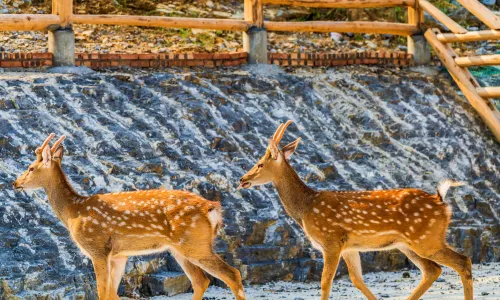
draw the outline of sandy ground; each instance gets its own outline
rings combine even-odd
[[[368,273],[364,275],[365,281],[377,298],[388,299],[407,299],[420,280],[420,272],[416,270],[410,270],[410,278],[403,278],[403,272],[388,272]],[[320,295],[319,282],[306,283],[284,282],[274,282],[259,286],[249,286],[245,288],[248,299],[283,299],[302,300],[319,299]],[[474,291],[475,299],[500,299],[500,263],[491,263],[487,264],[474,265],[473,275],[474,279]],[[463,292],[459,277],[452,269],[444,268],[441,276],[421,299],[444,299],[448,300],[463,299]],[[361,293],[351,283],[348,277],[344,276],[334,282],[330,299],[365,299]],[[204,296],[209,300],[234,299],[229,290],[211,286]],[[155,300],[191,300],[191,294],[183,294],[172,297],[154,297]]]

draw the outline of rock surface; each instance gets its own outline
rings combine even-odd
[[[29,298],[85,297],[95,299],[95,284],[91,264],[72,243],[66,230],[55,217],[42,191],[15,194],[10,184],[34,158],[33,151],[50,132],[67,135],[64,168],[76,190],[83,194],[164,187],[193,191],[223,204],[225,225],[216,248],[226,261],[240,269],[247,283],[262,283],[274,280],[318,280],[321,273],[321,255],[313,249],[297,226],[285,213],[272,186],[236,191],[238,180],[264,152],[268,140],[279,123],[289,119],[295,120],[284,137],[284,143],[301,136],[303,140],[291,162],[301,177],[316,189],[379,189],[401,187],[415,187],[434,192],[439,181],[447,177],[467,181],[470,185],[449,191],[449,198],[464,201],[470,211],[464,214],[454,205],[453,219],[447,241],[478,262],[500,260],[499,233],[499,176],[500,154],[499,145],[465,99],[458,96],[446,75],[431,76],[400,70],[356,66],[325,71],[301,69],[288,73],[273,67],[258,66],[238,69],[202,70],[170,70],[163,73],[151,73],[144,71],[80,74],[0,73],[0,284],[0,298],[20,297]],[[187,287],[175,273],[181,271],[168,254],[130,258],[120,292],[124,295],[149,296],[181,291]],[[365,271],[393,270],[411,266],[400,252],[365,253],[363,257]],[[162,273],[173,275],[167,280],[161,280]],[[338,272],[346,273],[342,264]]]

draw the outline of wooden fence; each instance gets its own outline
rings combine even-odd
[[[418,17],[408,24],[383,22],[326,22],[322,21],[312,22],[278,22],[264,21],[263,7],[266,4],[330,8],[364,8],[405,6],[416,15],[420,15],[416,0],[279,0],[244,0],[244,20],[196,18],[185,18],[150,16],[114,15],[85,15],[73,14],[73,0],[52,0],[52,15],[29,14],[9,15],[0,15],[0,30],[22,31],[35,30],[52,30],[70,28],[72,24],[95,24],[118,25],[140,26],[170,28],[191,28],[248,32],[249,30],[258,28],[269,31],[338,32],[369,33],[381,33],[408,36],[418,33],[420,29]]]
[[[478,66],[495,65],[500,65],[500,54],[459,57],[449,45],[449,43],[456,42],[466,42],[490,40],[500,40],[500,19],[492,12],[482,4],[475,0],[458,0],[465,8],[488,26],[491,30],[469,32],[426,0],[419,0],[420,6],[423,10],[432,16],[451,31],[451,33],[441,33],[438,29],[432,28],[427,30],[425,34],[426,39],[449,72],[469,102],[477,111],[480,116],[495,136],[500,143],[500,113],[495,105],[490,100],[490,98],[500,97],[500,87],[481,87],[466,67]]]

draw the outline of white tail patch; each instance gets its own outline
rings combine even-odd
[[[208,218],[211,224],[213,230],[215,231],[218,225],[220,227],[222,224],[222,213],[220,209],[218,208],[214,208],[208,212]]]
[[[466,184],[465,182],[457,181],[451,179],[447,179],[442,181],[441,181],[439,185],[438,186],[438,193],[443,201],[447,202],[448,203],[445,199],[447,193],[450,187],[455,187],[462,186]],[[464,212],[468,212],[467,206],[463,200],[464,199],[458,198],[460,199],[456,199],[457,206],[458,206],[460,210]]]

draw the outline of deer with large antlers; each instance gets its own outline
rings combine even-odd
[[[467,257],[452,250],[446,243],[446,233],[451,217],[451,207],[443,201],[448,189],[452,186],[462,185],[462,183],[449,180],[442,182],[436,194],[429,194],[419,189],[411,188],[388,190],[360,191],[317,191],[307,186],[298,176],[287,160],[294,153],[299,143],[300,138],[280,149],[278,145],[291,121],[280,125],[271,140],[265,154],[250,171],[240,179],[240,189],[272,182],[277,190],[281,201],[288,214],[301,226],[312,245],[323,253],[324,263],[321,282],[322,300],[328,299],[340,257],[344,257],[352,283],[369,299],[377,299],[363,282],[359,252],[391,249],[396,248],[402,251],[423,273],[423,279],[408,299],[419,299],[441,274],[441,268],[438,264],[453,268],[460,274],[464,289],[465,299],[473,299],[471,260]]]
[[[223,261],[212,249],[213,241],[222,223],[221,207],[219,203],[210,201],[190,192],[169,190],[154,190],[123,192],[85,196],[78,195],[68,181],[62,169],[62,163],[64,148],[61,144],[66,137],[62,136],[51,148],[48,143],[55,135],[51,134],[36,151],[36,159],[29,167],[13,184],[16,190],[43,188],[48,196],[49,202],[55,213],[68,230],[73,240],[83,253],[92,260],[96,277],[99,299],[119,299],[117,292],[129,256],[144,255],[169,250],[185,272],[192,284],[194,292],[193,299],[200,300],[210,283],[204,271],[225,282],[238,300],[245,300],[240,272]]]

